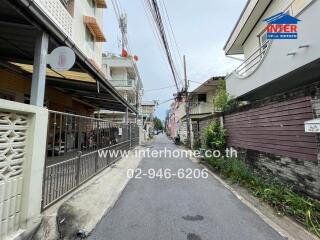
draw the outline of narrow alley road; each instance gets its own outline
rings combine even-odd
[[[139,179],[132,179],[127,186],[122,195],[114,207],[100,223],[88,239],[107,240],[227,240],[275,240],[282,239],[278,234],[217,181],[211,175],[206,179],[179,179],[175,177],[168,179],[149,179],[147,175]],[[168,168],[175,172],[179,169],[198,168],[200,166],[186,158],[144,158],[139,166],[143,172],[153,169]],[[153,149],[176,149],[175,145],[164,135],[159,135],[154,142]]]

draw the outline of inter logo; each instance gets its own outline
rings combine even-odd
[[[298,37],[298,24],[300,20],[285,13],[282,12],[275,15],[264,20],[267,24],[267,29],[266,27],[267,33],[267,39],[297,39]]]

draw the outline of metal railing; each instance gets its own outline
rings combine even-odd
[[[255,70],[255,69],[262,60],[265,55],[270,43],[270,41],[267,41],[260,47],[255,51],[248,57],[246,59],[241,65],[236,68],[234,72],[236,72],[237,75],[244,77],[250,73]]]
[[[205,102],[199,102],[197,103],[191,103],[190,106],[190,114],[197,114],[212,113],[213,111],[213,106]]]
[[[109,166],[122,157],[120,151],[128,151],[139,144],[139,126],[132,124],[116,124],[100,119],[53,111],[49,111],[48,135],[47,144],[47,157],[44,171],[42,208],[43,210],[50,206],[59,200],[104,169]],[[119,154],[100,154],[108,151],[112,151]]]
[[[136,84],[136,80],[132,79],[129,79],[125,80],[110,80],[111,84],[115,87],[133,87],[137,86],[134,84]]]

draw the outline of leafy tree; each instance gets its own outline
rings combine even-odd
[[[157,130],[163,130],[163,126],[162,122],[159,118],[155,117],[153,121],[154,121],[154,129]]]
[[[219,81],[213,102],[215,107],[218,111],[224,112],[231,109],[236,108],[238,105],[239,107],[239,102],[236,100],[227,92],[226,87],[226,83],[224,79],[219,80]]]

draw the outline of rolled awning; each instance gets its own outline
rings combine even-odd
[[[93,17],[88,16],[84,16],[84,22],[92,34],[94,35],[97,42],[106,42],[106,39],[95,18]]]
[[[107,5],[105,0],[95,0],[97,8],[107,8]]]

